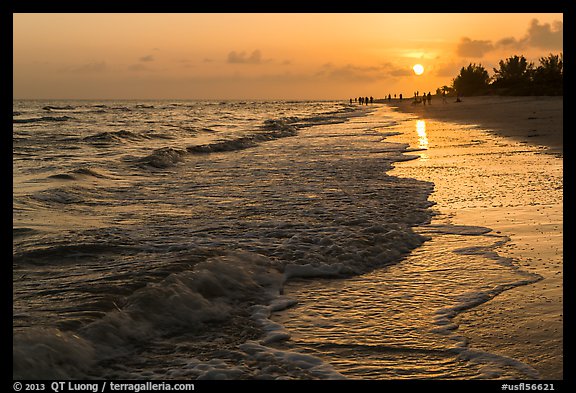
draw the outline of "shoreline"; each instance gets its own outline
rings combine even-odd
[[[365,274],[338,281],[293,281],[284,287],[284,294],[298,302],[292,307],[275,314],[272,320],[283,326],[290,339],[278,346],[319,356],[349,379],[414,379],[440,376],[450,379],[562,379],[562,253],[556,246],[562,242],[561,207],[558,202],[560,172],[558,155],[542,154],[540,149],[522,145],[474,127],[406,115],[386,108],[362,120],[370,135],[382,135],[380,142],[409,144],[406,154],[421,158],[397,161],[388,175],[435,183],[435,189],[428,199],[435,203],[433,221],[413,229],[431,239],[412,251],[400,261]],[[427,347],[455,349],[460,354],[450,363],[420,349],[424,342]],[[391,119],[401,119],[396,125],[374,126],[374,119],[391,114]],[[486,166],[486,156],[491,157],[491,165]],[[537,179],[537,184],[533,187],[530,179]]]
[[[455,97],[446,97],[445,104],[439,96],[433,96],[431,105],[413,104],[412,99],[394,100],[388,101],[380,100],[378,101],[400,112],[415,114],[423,118],[454,122],[478,127],[500,136],[511,138],[522,143],[545,147],[547,153],[563,156],[563,96],[487,96],[463,97],[461,102],[455,102]]]
[[[436,190],[430,197],[438,203],[437,208],[455,225],[474,225],[490,228],[494,234],[507,236],[510,240],[495,251],[503,258],[508,258],[518,269],[543,277],[539,281],[507,290],[487,302],[457,316],[454,321],[464,335],[471,339],[472,347],[517,359],[537,369],[542,379],[563,379],[563,260],[562,145],[558,143],[562,136],[562,101],[530,97],[512,98],[476,97],[475,100],[468,98],[469,105],[456,107],[464,103],[433,104],[425,107],[407,101],[395,109],[399,111],[418,115],[417,122],[425,123],[426,147],[418,152],[420,159],[398,163],[390,174],[413,177],[434,182]],[[530,128],[526,127],[532,119],[532,109],[543,102],[542,108],[536,113],[543,118],[542,112],[548,111],[550,125],[537,137],[530,137]],[[467,175],[456,182],[450,168],[460,167]],[[449,124],[466,124],[461,132],[454,132]],[[404,141],[403,136],[389,138],[393,141]],[[495,325],[501,327],[497,333],[491,331]],[[417,146],[419,141],[413,140],[410,146]],[[499,108],[488,114],[488,108]],[[494,129],[485,128],[489,124],[494,125]],[[467,195],[468,199],[463,203],[461,198]],[[524,149],[519,142],[529,145]]]

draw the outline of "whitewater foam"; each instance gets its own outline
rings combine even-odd
[[[14,321],[15,375],[32,378],[50,368],[51,361],[68,363],[54,375],[63,378],[112,376],[118,378],[158,377],[223,378],[341,378],[330,366],[307,354],[277,347],[290,338],[285,329],[269,318],[276,310],[295,306],[294,300],[281,296],[286,282],[300,278],[353,276],[397,261],[428,239],[411,231],[411,226],[429,219],[427,196],[433,188],[430,183],[394,178],[386,175],[405,145],[381,143],[382,136],[362,124],[343,124],[351,117],[365,112],[336,103],[303,104],[257,103],[240,104],[241,112],[233,112],[231,103],[190,103],[186,105],[109,104],[96,114],[92,103],[74,103],[77,118],[62,123],[15,126],[16,152],[49,160],[31,160],[15,153],[15,228],[31,228],[14,237]],[[50,358],[50,350],[37,356],[35,366],[25,362],[37,344],[58,350],[91,353],[86,359]],[[42,111],[42,105],[17,111],[33,115]],[[217,154],[198,154],[193,149],[220,150]],[[43,224],[54,218],[54,227]],[[27,338],[37,325],[39,330]]]

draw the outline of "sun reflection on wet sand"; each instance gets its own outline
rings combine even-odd
[[[426,124],[424,120],[417,120],[416,125],[416,130],[418,137],[418,148],[423,150],[427,150],[429,145],[428,138],[426,132]],[[426,154],[421,154],[421,159],[425,160],[429,158]]]

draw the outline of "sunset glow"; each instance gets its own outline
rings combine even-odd
[[[135,390],[142,393],[164,390],[193,390],[197,380],[272,381],[395,381],[391,392],[411,391],[414,381],[433,383],[429,391],[444,390],[438,381],[488,381],[509,391],[522,385],[561,391],[565,368],[564,239],[564,89],[563,13],[525,13],[520,2],[517,13],[440,13],[446,4],[372,3],[383,10],[404,6],[433,13],[150,13],[157,3],[138,3],[141,13],[58,13],[64,4],[45,2],[38,13],[13,12],[11,157],[12,191],[12,369],[14,390],[44,390],[44,381],[100,381],[69,384],[68,390]],[[555,382],[503,384],[505,380]],[[483,10],[504,9],[482,2]],[[206,3],[215,10],[229,4]]]
[[[14,98],[169,98],[344,99],[360,95],[380,97],[389,93],[410,93],[415,90],[431,90],[449,84],[463,66],[479,62],[489,70],[498,65],[499,60],[517,54],[535,62],[542,56],[562,51],[563,14],[364,14],[360,13],[346,14],[265,14],[168,14],[73,14],[19,14],[13,14]],[[417,61],[427,71],[417,78],[412,68]],[[435,26],[423,35],[422,30],[405,28],[424,25]]]

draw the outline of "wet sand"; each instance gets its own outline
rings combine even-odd
[[[461,101],[457,103],[453,97],[446,98],[446,104],[441,98],[434,96],[431,105],[414,104],[411,99],[389,101],[390,106],[397,107],[399,111],[415,114],[425,118],[447,121],[452,121],[462,124],[477,125],[499,135],[515,139],[529,144],[546,146],[549,153],[563,154],[563,97],[503,97],[495,96],[463,97]]]
[[[440,210],[455,224],[476,225],[484,226],[510,238],[510,242],[496,251],[502,256],[510,258],[519,266],[542,277],[538,282],[506,291],[470,312],[461,314],[457,319],[460,332],[470,338],[473,347],[515,358],[533,366],[543,379],[563,379],[563,192],[562,97],[465,97],[462,102],[434,100],[431,106],[413,105],[408,101],[392,105],[402,112],[415,114],[426,123],[427,147],[421,154],[422,159],[399,164],[392,174],[428,179],[435,182],[437,192],[430,197],[437,202]],[[450,180],[452,176],[439,168],[453,165],[467,169],[469,176],[468,181],[456,183]],[[442,121],[469,125],[469,129],[458,133],[446,133]],[[462,149],[458,147],[474,141],[493,147],[477,154],[469,147]],[[455,203],[454,196],[468,194],[472,198],[466,203]],[[495,325],[501,328],[496,334],[487,336],[482,334]],[[497,151],[507,145],[516,148]],[[475,188],[484,192],[474,192]]]
[[[434,182],[434,191],[430,196],[436,214],[430,225],[420,226],[417,231],[435,236],[401,262],[354,279],[323,283],[295,283],[285,288],[285,293],[301,303],[275,317],[291,335],[290,345],[321,357],[350,379],[440,378],[445,379],[531,379],[554,380],[563,378],[563,234],[562,99],[544,97],[540,106],[538,98],[479,98],[473,107],[471,101],[426,107],[416,107],[407,102],[402,103],[397,114],[403,121],[396,127],[384,127],[381,131],[398,133],[385,138],[386,142],[409,143],[410,153],[420,158],[396,163],[390,175]],[[456,359],[424,352],[412,344],[409,352],[403,351],[414,332],[404,332],[400,327],[410,327],[427,334],[436,330],[434,316],[452,306],[448,297],[461,293],[464,298],[471,293],[474,277],[483,280],[491,275],[509,283],[525,279],[527,283],[508,287],[484,303],[458,313],[445,337],[464,343],[466,350]],[[491,228],[485,237],[465,233],[458,236],[436,232],[441,228]],[[536,115],[526,109],[541,114],[545,107],[549,117],[543,130],[527,127]],[[489,107],[510,115],[502,119],[490,112]],[[499,287],[496,280],[482,289],[489,292]],[[432,347],[443,347],[442,338],[437,338]],[[501,244],[486,247],[489,238]],[[529,130],[528,135],[521,133],[521,123]],[[506,119],[518,119],[509,128]],[[376,112],[374,118],[387,113]],[[343,350],[353,348],[352,354]]]

